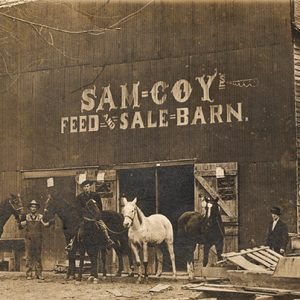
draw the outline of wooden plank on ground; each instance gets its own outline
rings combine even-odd
[[[259,251],[258,252],[254,252],[253,254],[258,257],[270,264],[271,266],[275,267],[277,263],[276,261],[275,263],[275,261],[271,259],[267,256],[263,254]]]
[[[300,278],[300,257],[282,257],[279,261],[273,275],[275,277],[281,277],[296,278]]]
[[[255,252],[259,251],[256,249],[265,250],[269,249],[269,247],[267,246],[260,246],[262,247],[246,250],[245,250],[244,254],[249,253]],[[228,252],[230,253],[226,253],[222,254],[222,257],[228,258],[230,257],[239,256],[241,255],[240,252]]]
[[[258,265],[254,264],[250,262],[242,256],[241,255],[239,256],[227,257],[228,260],[233,263],[246,270],[257,271],[266,271],[266,269]]]
[[[274,261],[275,264],[278,264],[276,263],[280,260],[279,259],[278,257],[271,254],[264,250],[260,250],[257,252],[265,256],[266,257],[267,257],[273,261]]]
[[[260,258],[256,256],[255,255],[250,253],[251,254],[248,254],[246,255],[255,261],[259,263],[267,268],[271,268],[274,266],[272,265],[267,262],[266,262]]]
[[[266,251],[280,259],[280,258],[284,257],[283,256],[272,250],[268,248],[267,247]]]

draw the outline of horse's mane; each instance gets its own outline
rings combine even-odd
[[[137,214],[139,223],[142,224],[143,223],[143,219],[146,218],[141,209],[137,206],[136,205],[137,210]]]
[[[60,195],[54,195],[56,196],[52,197],[55,202],[58,203],[59,209],[57,212],[57,215],[61,218],[64,223],[67,222],[78,223],[79,226],[80,217],[78,214],[78,213],[73,204],[68,201],[63,197]]]

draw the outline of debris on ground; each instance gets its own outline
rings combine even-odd
[[[110,289],[112,290],[107,290],[107,292],[108,292],[114,296],[117,297],[122,297],[123,295],[119,290],[115,289]]]
[[[162,292],[173,289],[171,285],[165,284],[159,284],[155,286],[148,291],[151,292],[158,292],[156,293]]]

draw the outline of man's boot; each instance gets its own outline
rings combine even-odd
[[[107,228],[105,224],[102,220],[98,220],[97,223],[98,224],[101,231],[103,232],[106,244],[106,246],[109,250],[114,244],[114,242],[110,237],[108,233]]]

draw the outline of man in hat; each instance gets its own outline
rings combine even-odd
[[[38,209],[40,208],[40,204],[35,201],[37,200],[32,200],[28,206],[30,212],[26,215],[25,220],[21,222],[22,228],[25,228],[25,234],[26,256],[26,279],[33,279],[33,271],[35,271],[35,278],[43,280],[42,271],[41,253],[42,251],[42,228],[46,226],[50,226],[50,222],[46,223],[43,220],[43,215],[38,213]]]
[[[78,195],[75,199],[74,205],[78,213],[82,218],[83,222],[80,226],[79,232],[84,234],[84,218],[90,218],[92,217],[87,209],[86,204],[90,199],[95,200],[100,211],[102,211],[102,203],[99,194],[95,192],[91,191],[91,189],[93,182],[89,180],[85,180],[80,185],[83,191],[83,192]],[[98,225],[104,236],[107,248],[111,248],[112,247],[114,243],[111,239],[108,233],[107,228],[104,222],[101,218],[101,216],[100,215],[97,219],[97,221]],[[67,251],[70,247],[70,245],[67,245]]]
[[[274,250],[274,251],[283,255],[285,253],[287,244],[288,244],[288,232],[287,225],[280,219],[281,211],[279,207],[272,207],[270,210],[272,218],[272,220],[270,224],[269,223],[268,233],[266,241],[266,245],[270,247],[270,249]]]

